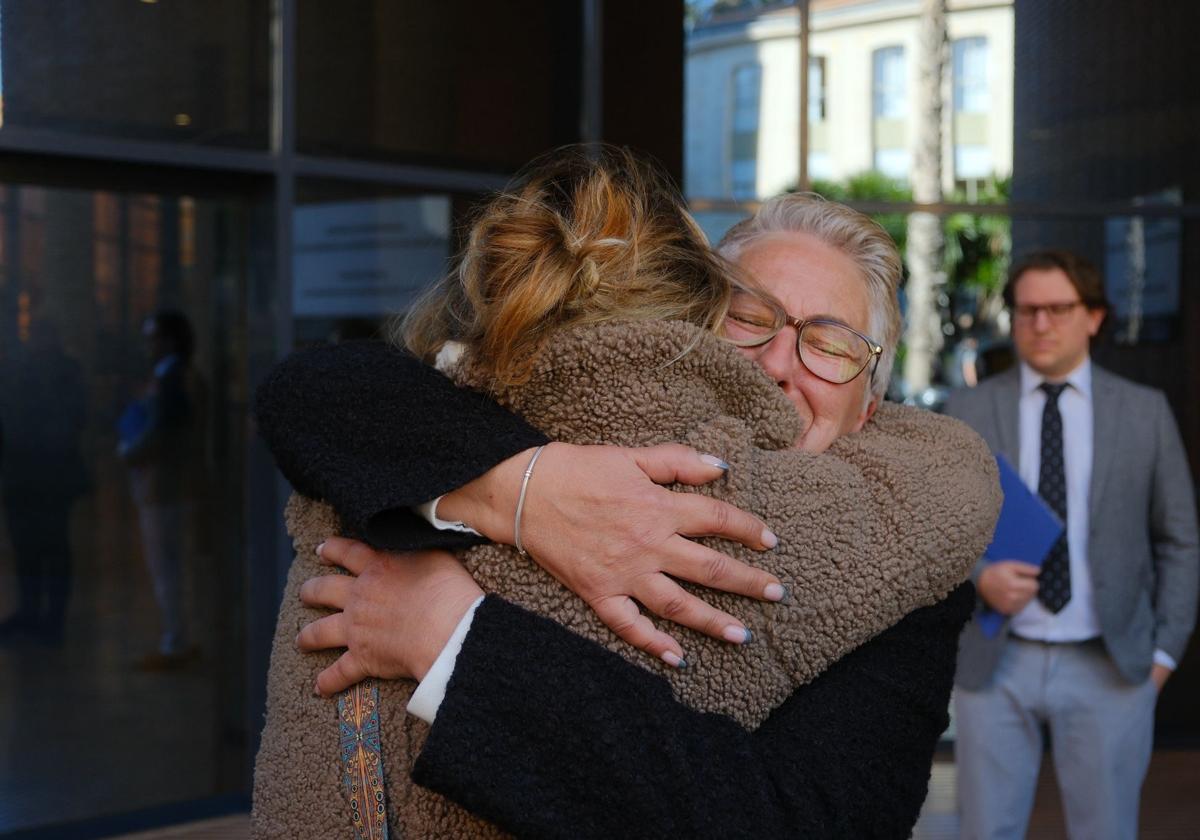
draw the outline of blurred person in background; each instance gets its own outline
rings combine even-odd
[[[158,649],[141,659],[139,666],[151,671],[180,667],[198,655],[189,635],[185,595],[185,558],[195,497],[195,470],[200,458],[202,396],[198,380],[191,366],[195,340],[188,317],[176,310],[160,310],[144,320],[142,331],[151,372],[140,396],[120,417],[118,453],[128,466],[132,495],[137,509],[143,552],[152,583],[162,625]]]

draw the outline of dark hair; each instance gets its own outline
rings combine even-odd
[[[1056,249],[1047,249],[1028,253],[1014,262],[1009,271],[1007,283],[1003,292],[1004,301],[1011,310],[1015,304],[1015,291],[1017,282],[1024,273],[1030,270],[1046,270],[1059,269],[1064,273],[1078,293],[1083,303],[1090,309],[1108,311],[1110,307],[1106,296],[1103,278],[1095,265],[1087,258],[1066,250]]]
[[[164,338],[170,342],[173,349],[185,362],[190,360],[194,349],[194,334],[188,319],[180,310],[164,309],[156,312],[151,316],[157,332]]]

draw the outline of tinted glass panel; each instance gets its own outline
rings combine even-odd
[[[148,2],[144,0],[37,0],[6,0],[0,3],[0,63],[2,67],[3,125],[134,138],[225,146],[266,147],[269,106],[268,0],[206,0],[202,2]]]
[[[408,308],[420,292],[444,274],[460,244],[468,211],[484,197],[477,195],[442,193],[308,179],[300,181],[293,221],[293,310],[297,343],[362,339],[385,336],[392,317]]]
[[[302,151],[505,169],[517,168],[539,152],[577,139],[579,118],[579,4],[537,2],[435,4],[416,0],[353,0],[334,4],[317,0],[301,0],[298,4],[298,142]]]
[[[0,188],[0,420],[3,438],[0,568],[0,831],[72,821],[244,789],[247,763],[244,502],[247,371],[246,288],[250,207],[238,201],[8,185]]]

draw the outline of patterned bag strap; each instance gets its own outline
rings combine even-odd
[[[344,789],[348,797],[356,840],[388,840],[388,833],[383,771],[379,709],[379,688],[376,680],[368,679],[341,693],[338,699],[340,738],[340,754]]]

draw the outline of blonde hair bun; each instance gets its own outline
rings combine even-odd
[[[655,165],[623,148],[607,146],[573,146],[554,151],[531,163],[510,186],[487,202],[475,216],[466,244],[449,274],[418,301],[398,330],[401,343],[421,358],[431,360],[446,340],[463,341],[476,364],[504,385],[523,382],[546,339],[554,330],[615,320],[682,320],[713,331],[722,323],[730,293],[730,267],[711,248],[667,177]]]

